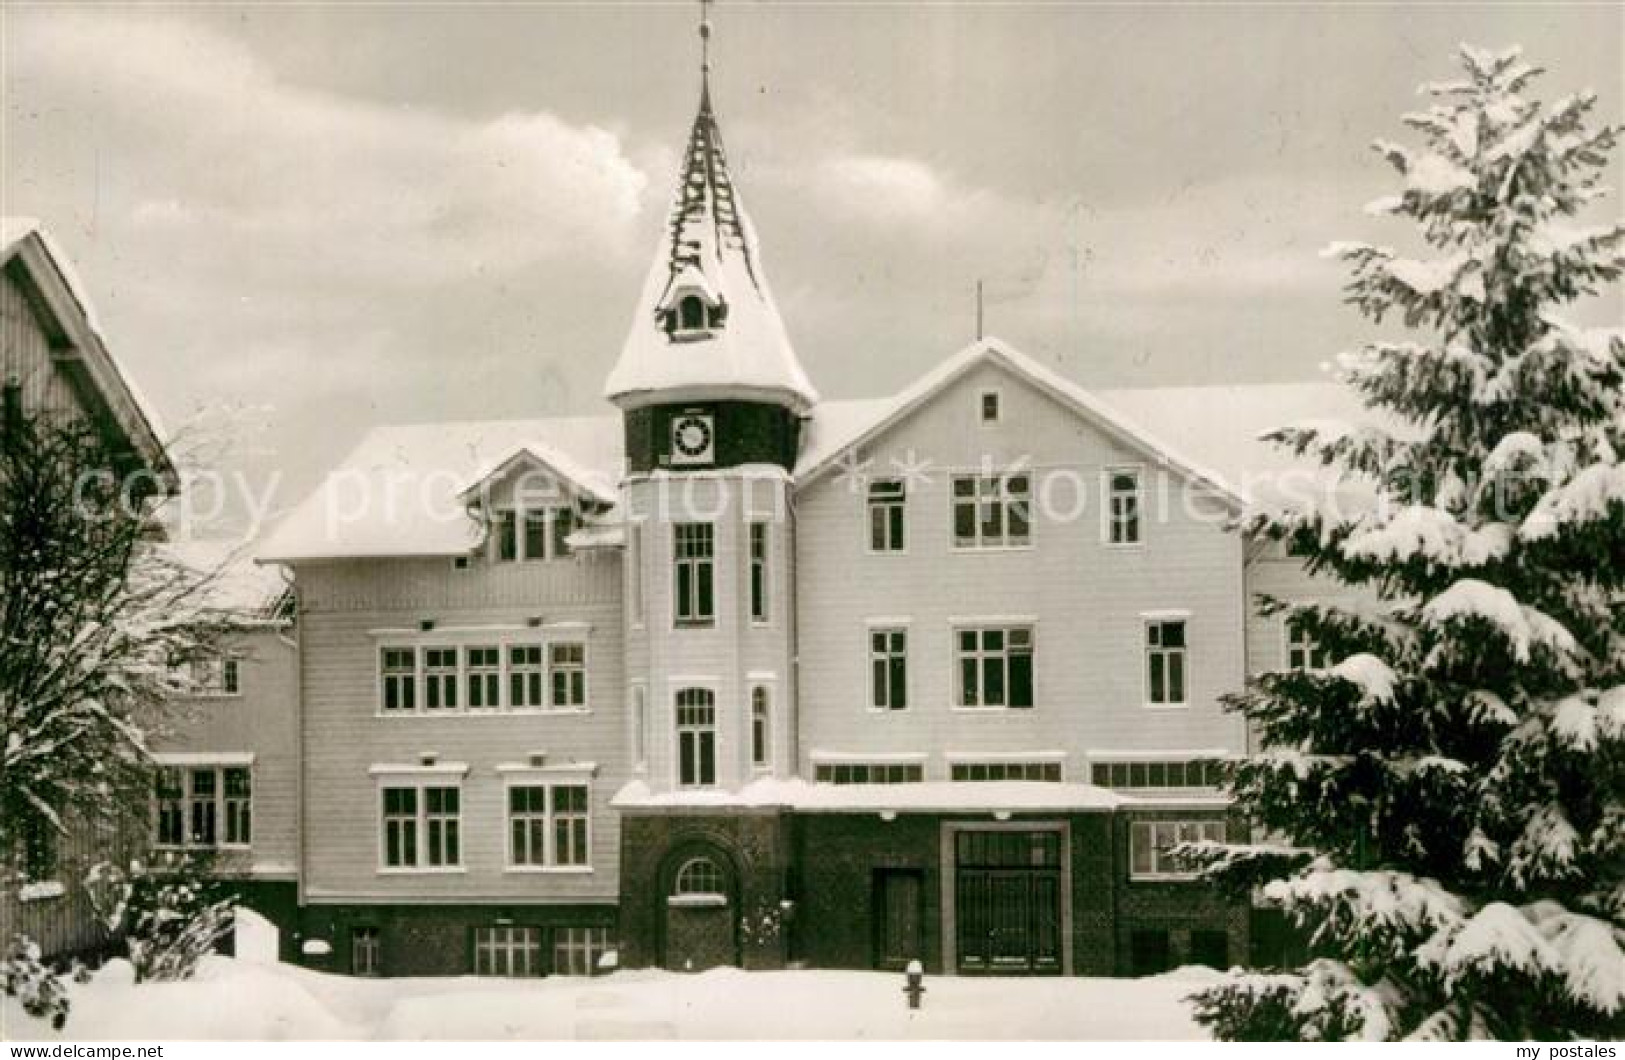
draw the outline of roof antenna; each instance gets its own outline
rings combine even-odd
[[[983,281],[979,278],[976,283],[976,327],[975,338],[979,343],[984,337],[984,314]]]

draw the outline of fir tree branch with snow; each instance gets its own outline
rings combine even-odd
[[[1335,664],[1322,671],[1265,672],[1229,701],[1258,735],[1261,752],[1237,766],[1231,787],[1239,807],[1271,842],[1228,850],[1191,850],[1217,879],[1254,885],[1313,936],[1308,966],[1275,974],[1239,973],[1196,996],[1199,1018],[1226,1039],[1601,1039],[1625,1034],[1625,386],[1625,337],[1567,323],[1557,311],[1618,281],[1625,268],[1625,225],[1579,228],[1621,129],[1590,123],[1596,99],[1587,92],[1545,106],[1524,94],[1540,72],[1518,54],[1462,48],[1463,80],[1425,86],[1432,106],[1404,119],[1423,146],[1375,145],[1403,179],[1402,191],[1367,208],[1412,223],[1427,251],[1420,258],[1364,243],[1331,248],[1351,269],[1347,300],[1378,325],[1396,316],[1415,334],[1410,342],[1373,342],[1339,359],[1340,374],[1388,428],[1287,428],[1272,436],[1376,499],[1359,513],[1318,504],[1249,513],[1244,530],[1279,544],[1317,573],[1375,594],[1378,610],[1269,603],[1321,645]]]

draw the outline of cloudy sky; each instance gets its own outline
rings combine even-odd
[[[0,6],[4,107],[0,141],[0,212],[41,217],[81,266],[115,349],[171,426],[218,407],[249,408],[257,442],[230,458],[260,475],[278,469],[282,504],[291,503],[373,423],[603,411],[599,388],[618,350],[661,225],[697,93],[695,4]],[[1452,75],[1457,42],[1518,44],[1549,70],[1545,94],[1597,88],[1604,118],[1620,121],[1625,8],[1598,6],[1095,6],[724,2],[714,14],[715,97],[734,170],[764,240],[764,256],[799,354],[826,397],[891,392],[972,338],[976,279],[986,280],[988,329],[1092,387],[1305,379],[1369,329],[1338,302],[1339,268],[1315,255],[1331,239],[1404,236],[1359,210],[1393,183],[1368,141],[1405,137],[1397,116],[1420,105],[1415,85]]]

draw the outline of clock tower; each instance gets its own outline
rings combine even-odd
[[[623,412],[627,466],[621,501],[627,529],[625,570],[629,737],[644,782],[655,790],[734,789],[763,776],[788,776],[794,769],[793,576],[794,538],[788,494],[804,418],[818,398],[790,343],[766,278],[757,238],[728,166],[710,94],[708,56],[703,60],[699,106],[689,135],[672,209],[604,394]],[[702,49],[709,49],[709,22],[701,19]]]

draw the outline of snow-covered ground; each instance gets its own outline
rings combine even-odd
[[[1194,967],[1147,979],[990,979],[929,977],[922,1011],[906,1010],[901,974],[839,971],[746,972],[724,968],[690,976],[657,971],[625,971],[593,979],[498,980],[482,978],[355,979],[260,960],[210,957],[192,982],[134,986],[128,964],[113,961],[86,984],[72,986],[72,1013],[62,1036],[23,1015],[13,999],[0,999],[0,1038],[64,1038],[69,1040],[510,1039],[965,1039],[1202,1039],[1183,998],[1216,974]]]

